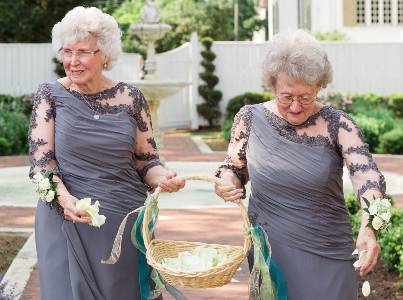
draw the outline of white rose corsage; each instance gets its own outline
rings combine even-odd
[[[49,203],[53,201],[57,196],[56,194],[57,182],[53,180],[53,172],[49,170],[47,171],[42,171],[38,173],[37,173],[33,176],[32,181],[34,183],[36,191],[39,195],[40,199],[44,202]]]
[[[390,211],[392,205],[390,199],[384,198],[377,198],[373,197],[372,201],[367,199],[368,198],[362,197],[368,207],[362,209],[367,214],[368,218],[368,222],[367,227],[372,229],[376,237],[384,230],[390,225],[391,212]],[[355,249],[352,255],[358,256],[358,260],[354,262],[353,266],[358,269],[363,265],[366,259],[368,251],[366,250],[359,251],[358,249]],[[364,297],[368,297],[371,290],[369,282],[365,281],[362,287],[362,293]]]
[[[390,222],[391,214],[390,210],[392,205],[390,199],[384,198],[375,198],[375,197],[371,200],[369,200],[364,197],[363,198],[367,206],[367,207],[363,209],[368,216],[368,222],[367,227],[372,228],[376,236],[378,236],[380,232],[384,230],[389,226]]]

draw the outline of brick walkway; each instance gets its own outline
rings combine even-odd
[[[241,223],[238,209],[222,209],[186,210],[169,210],[161,211],[161,215],[170,218],[163,218],[158,225],[157,232],[159,238],[174,239],[192,241],[200,241],[200,236],[204,237],[203,242],[238,245],[242,244]],[[186,133],[172,133],[164,137],[161,153],[167,161],[223,161],[226,152],[215,152],[211,154],[202,154]],[[248,290],[247,285],[248,277],[247,266],[245,262],[241,265],[242,270],[235,275],[236,283],[232,283],[223,287],[214,289],[187,289],[183,290],[186,296],[190,299],[202,300],[213,299],[247,299]],[[0,207],[0,227],[33,227],[35,210],[31,208]],[[374,156],[380,170],[392,172],[403,175],[403,156]],[[38,272],[34,271],[21,300],[39,300],[39,285]],[[23,166],[28,165],[28,160],[26,156],[14,156],[12,157],[0,157],[0,167]],[[403,207],[403,194],[395,196],[397,206]],[[214,230],[216,226],[220,226],[220,230]],[[166,295],[165,295],[165,299],[173,299]]]

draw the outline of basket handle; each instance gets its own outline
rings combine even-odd
[[[203,176],[190,175],[192,176],[182,176],[177,178],[182,179],[186,181],[193,180],[202,181],[206,181],[211,183],[218,184],[223,180],[215,177]],[[242,201],[236,203],[241,211],[241,215],[244,226],[247,230],[251,225],[248,216],[247,211]],[[151,236],[146,222],[143,221],[142,227],[144,243],[146,249],[148,249],[151,242]],[[247,255],[251,246],[251,235],[247,232],[245,234],[244,247],[243,245],[244,254]],[[151,210],[150,208],[146,206],[143,220],[149,220],[150,216]],[[158,187],[153,194],[155,200],[158,202],[158,199],[161,192],[161,189]]]

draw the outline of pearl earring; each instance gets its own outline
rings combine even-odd
[[[108,63],[104,63],[103,66],[104,69],[106,69],[108,65],[106,64]]]

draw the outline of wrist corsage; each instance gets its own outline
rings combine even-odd
[[[367,206],[366,208],[363,208],[364,213],[367,214],[368,220],[367,227],[373,230],[374,234],[378,238],[381,233],[390,225],[391,212],[390,211],[392,205],[390,199],[384,198],[375,198],[374,196],[372,200],[368,200],[367,198],[363,197],[363,199]],[[367,256],[368,250],[364,250],[360,251],[356,248],[352,254],[353,255],[358,256],[358,260],[353,264],[355,268],[360,268],[365,262]],[[362,293],[364,297],[368,297],[371,291],[370,285],[368,281],[365,281],[362,286]]]
[[[367,227],[371,228],[374,232],[377,237],[384,230],[388,227],[390,223],[391,213],[390,211],[391,207],[391,201],[386,198],[373,198],[373,200],[369,200],[363,196],[363,199],[368,207],[362,210],[367,214],[368,218],[368,222]]]
[[[49,203],[56,199],[56,194],[57,182],[53,180],[53,172],[49,170],[47,171],[42,171],[34,175],[32,181],[35,185],[36,192],[39,194],[40,199],[44,202]]]

